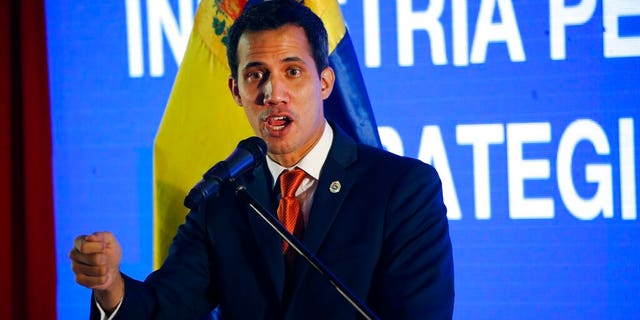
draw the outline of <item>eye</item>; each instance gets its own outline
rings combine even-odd
[[[264,73],[261,71],[251,71],[253,72],[248,72],[246,75],[246,79],[249,81],[257,81],[261,80],[264,76]]]
[[[287,74],[291,77],[297,77],[301,76],[302,72],[302,70],[298,68],[294,67],[292,67],[287,69]]]

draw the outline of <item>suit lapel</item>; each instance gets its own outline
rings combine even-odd
[[[274,230],[255,212],[247,206],[246,210],[250,226],[258,248],[265,262],[264,266],[267,272],[267,276],[272,283],[279,301],[282,297],[284,288],[284,263],[281,252],[282,244],[280,238]],[[266,165],[262,166],[254,170],[254,176],[245,183],[246,190],[265,208],[271,213],[275,212],[274,194],[271,191],[271,178]],[[262,268],[259,264],[257,267]]]
[[[312,253],[316,254],[335,218],[336,217],[352,183],[346,173],[346,169],[342,166],[336,163],[334,159],[328,158],[323,167],[323,171],[314,195],[313,203],[310,212],[309,222],[303,238],[303,242]],[[335,192],[336,188],[333,193],[330,190],[332,184],[340,186],[339,192]]]
[[[314,195],[309,221],[302,240],[303,244],[315,255],[322,244],[355,180],[354,176],[348,172],[347,167],[357,159],[357,152],[355,143],[338,128],[334,127],[334,139],[328,156],[323,166],[317,188]],[[296,297],[296,292],[300,289],[301,283],[310,267],[301,257],[296,264],[293,277],[293,293],[292,297]]]

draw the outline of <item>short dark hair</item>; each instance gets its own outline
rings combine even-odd
[[[307,38],[311,49],[313,58],[319,73],[328,65],[328,47],[327,32],[320,18],[307,7],[297,1],[289,0],[274,0],[263,2],[246,8],[230,28],[228,32],[227,54],[228,64],[231,70],[232,78],[237,79],[239,65],[237,55],[237,49],[240,37],[243,33],[260,31],[273,30],[289,24],[295,25],[304,29]]]

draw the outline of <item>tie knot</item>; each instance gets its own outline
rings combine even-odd
[[[282,197],[294,197],[296,191],[301,184],[306,175],[306,172],[298,168],[294,168],[296,169],[286,171],[281,174],[279,180],[280,178],[280,184]]]

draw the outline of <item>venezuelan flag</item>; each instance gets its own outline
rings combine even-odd
[[[183,205],[184,198],[190,189],[212,165],[226,158],[233,150],[239,141],[253,134],[242,109],[235,104],[228,90],[227,81],[230,74],[225,53],[226,31],[247,5],[248,0],[202,0],[196,12],[193,29],[158,131],[154,142],[154,268],[158,268],[164,260],[173,237],[188,211]],[[332,95],[324,102],[332,107],[325,108],[325,115],[360,142],[377,147],[381,146],[374,118],[356,57],[337,0],[306,0],[305,4],[323,20],[329,36],[330,62],[336,73],[337,79]]]

